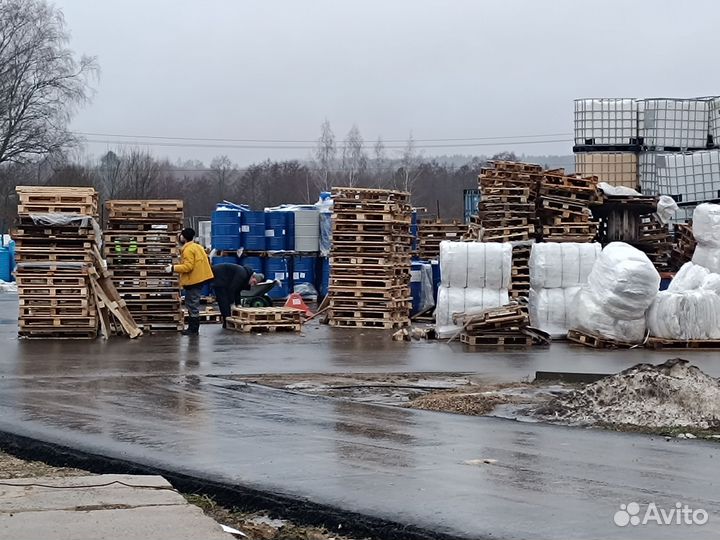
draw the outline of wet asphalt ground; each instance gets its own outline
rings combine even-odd
[[[392,342],[386,333],[337,330],[310,324],[302,336],[283,334],[257,336],[224,332],[217,326],[202,326],[199,339],[167,335],[105,341],[21,341],[16,338],[16,296],[0,295],[0,430],[8,441],[16,435],[91,455],[224,486],[279,501],[277,506],[299,504],[327,514],[329,521],[350,524],[357,519],[380,528],[384,537],[535,538],[717,538],[720,531],[720,444],[557,426],[393,408],[321,398],[239,383],[225,378],[230,374],[436,371],[480,373],[495,381],[532,379],[536,370],[612,373],[639,362],[659,362],[678,354],[643,351],[595,351],[556,343],[548,349],[519,352],[468,352],[460,344]],[[612,518],[622,505],[634,502],[671,510],[677,502],[706,510],[711,518],[706,525],[615,525]],[[720,376],[719,352],[681,354],[710,374]]]

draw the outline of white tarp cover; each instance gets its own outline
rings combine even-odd
[[[537,289],[560,288],[574,287],[585,284],[594,264],[602,249],[600,243],[538,243],[533,245],[529,262],[531,288]]]
[[[440,245],[440,266],[442,286],[455,288],[460,287],[499,289],[507,289],[510,285],[512,258],[512,245],[507,243],[452,242],[443,240]]]

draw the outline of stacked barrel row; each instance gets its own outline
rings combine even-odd
[[[89,273],[94,265],[97,248],[99,229],[97,225],[98,203],[97,194],[93,188],[81,188],[18,186],[18,219],[12,235],[16,243],[17,281],[19,297],[19,336],[27,338],[93,338],[97,337],[98,317],[97,308],[89,281]]]
[[[336,327],[371,328],[398,328],[408,324],[411,304],[410,283],[410,273],[412,238],[410,231],[412,215],[409,193],[389,190],[350,188],[333,188],[333,240],[330,255],[329,310],[329,324]]]
[[[179,255],[177,237],[183,226],[183,202],[179,200],[115,200],[106,202],[107,223],[104,239],[104,254],[113,283],[127,306],[138,326],[147,330],[181,330],[183,326],[180,290],[177,274],[166,272],[165,267],[176,262]]]

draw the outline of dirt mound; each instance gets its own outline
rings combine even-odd
[[[536,410],[536,415],[545,420],[557,420],[588,425],[599,424],[629,425],[647,427],[690,427],[700,429],[714,429],[720,427],[720,381],[709,376],[683,359],[675,358],[658,365],[639,364],[612,376],[606,377],[580,390],[573,391],[554,399],[546,405]]]

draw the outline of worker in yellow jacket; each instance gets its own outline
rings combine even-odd
[[[165,270],[169,273],[175,272],[179,274],[180,284],[185,290],[185,304],[188,311],[189,319],[188,328],[181,333],[185,335],[197,335],[199,331],[200,320],[199,311],[201,296],[203,285],[213,280],[213,274],[209,259],[203,247],[193,241],[196,233],[192,228],[184,228],[178,237],[181,248],[181,263],[176,265],[168,265]]]

